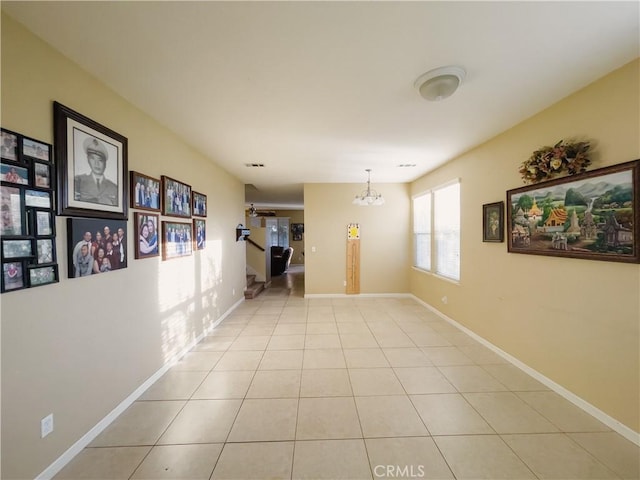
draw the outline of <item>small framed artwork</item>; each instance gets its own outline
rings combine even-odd
[[[192,198],[190,186],[166,176],[161,176],[163,193],[162,200],[162,214],[169,216],[186,217],[191,218],[191,206]]]
[[[5,182],[22,185],[29,185],[29,178],[28,169],[23,167],[1,163],[0,166],[1,180]]]
[[[200,217],[207,217],[207,199],[206,195],[197,192],[193,192],[193,215]]]
[[[29,138],[23,137],[22,144],[22,150],[23,156],[29,157],[48,162],[51,160],[50,145]]]
[[[27,258],[33,256],[32,243],[31,239],[20,239],[10,240],[2,239],[2,255],[3,259],[8,259]]]
[[[201,250],[205,248],[206,244],[206,221],[202,219],[193,219],[193,228],[194,250]]]
[[[191,255],[193,250],[192,235],[192,229],[193,227],[191,223],[177,222],[172,222],[162,221],[162,256],[163,260],[167,260]]]
[[[37,264],[43,264],[54,263],[55,259],[54,248],[53,243],[53,239],[36,239],[37,255]]]
[[[25,190],[25,204],[27,207],[52,208],[51,199],[51,195],[49,192],[45,192],[36,190]]]
[[[2,264],[2,292],[10,291],[25,288],[25,283],[23,275],[23,266],[22,262],[10,262]]]
[[[33,162],[34,172],[34,182],[36,187],[50,189],[52,184],[51,183],[51,165],[38,162]]]
[[[48,284],[58,282],[58,277],[57,266],[53,265],[52,266],[32,267],[28,268],[29,274],[29,283],[31,287],[39,286]]]
[[[16,133],[8,131],[9,130],[2,129],[0,134],[2,142],[0,146],[0,154],[1,158],[14,161],[18,161],[18,137]]]
[[[130,175],[131,177],[130,182],[131,190],[130,195],[132,208],[155,211],[160,211],[161,187],[160,180],[155,178],[150,177],[137,172],[131,171]]]
[[[67,222],[68,254],[68,278],[76,278],[105,273],[126,268],[127,264],[127,221],[123,220],[83,218],[70,218]]]
[[[302,241],[303,237],[304,229],[304,224],[302,223],[292,223],[291,226],[292,236],[292,240],[295,241]]]
[[[126,220],[128,212],[128,180],[127,159],[128,139],[122,135],[54,101],[54,131],[58,172],[58,215],[96,217]]]
[[[640,159],[552,180],[533,184],[507,191],[508,249],[509,253],[516,253],[633,263],[640,263]]]
[[[52,215],[50,211],[41,211],[37,210],[36,213],[36,236],[44,236],[53,235],[53,226]]]
[[[135,227],[136,243],[135,258],[139,259],[159,256],[159,242],[158,233],[159,215],[135,212]]]
[[[4,236],[19,235],[23,234],[23,208],[21,192],[19,188],[9,187],[2,186],[0,190],[0,235]]]
[[[504,202],[497,202],[483,205],[483,242],[504,242]]]

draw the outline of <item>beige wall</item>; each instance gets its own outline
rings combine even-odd
[[[359,222],[361,229],[360,285],[362,294],[385,293],[407,293],[409,289],[408,275],[410,263],[410,209],[409,186],[405,184],[379,184],[374,187],[385,197],[386,205],[374,207],[363,207],[352,205],[353,196],[362,190],[362,184],[306,184],[304,188],[305,210],[305,294],[345,294],[347,233],[347,224]]]
[[[207,248],[187,258],[164,262],[157,258],[136,260],[130,255],[128,269],[90,278],[67,279],[65,218],[57,218],[57,249],[61,278],[58,284],[2,294],[2,479],[34,478],[208,326],[241,299],[245,281],[245,243],[234,241],[235,226],[244,220],[244,189],[241,183],[185,144],[171,132],[156,123],[3,14],[2,19],[2,126],[52,144],[52,101],[57,100],[129,138],[129,168],[156,177],[165,174],[190,184],[208,197]],[[40,439],[40,420],[50,413],[54,414],[55,431],[46,438]],[[133,253],[133,215],[129,215],[128,252]]]
[[[482,243],[482,204],[504,200],[506,190],[522,186],[517,167],[538,147],[552,144],[561,139],[587,139],[593,141],[593,169],[640,158],[640,127],[639,62],[635,61],[571,96],[412,184],[410,193],[415,194],[456,177],[461,177],[462,242],[461,247],[461,280],[459,286],[413,269],[411,273],[411,292],[447,315],[637,432],[640,425],[639,367],[640,265],[506,253],[506,244]],[[447,306],[440,301],[445,294],[448,298]]]

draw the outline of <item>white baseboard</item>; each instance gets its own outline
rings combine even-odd
[[[640,433],[633,430],[588,402],[542,374],[475,333],[444,314],[434,307],[411,294],[414,299],[444,320],[465,333],[497,354],[502,357],[515,366],[540,382],[604,424],[638,446],[640,446]]]
[[[323,298],[386,298],[414,298],[413,294],[403,293],[394,293],[352,294],[334,294],[305,294],[304,299]]]
[[[122,413],[130,406],[149,388],[198,343],[214,328],[219,324],[245,300],[242,298],[231,307],[217,320],[210,325],[206,330],[168,361],[108,414],[35,478],[35,480],[50,480],[79,453],[87,446],[103,431]]]

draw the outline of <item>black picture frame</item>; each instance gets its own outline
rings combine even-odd
[[[50,145],[32,138],[22,136],[22,141],[22,149],[21,147],[22,156],[50,163],[52,159],[51,151],[51,147]]]
[[[1,242],[2,250],[2,260],[16,261],[20,259],[31,258],[34,256],[33,246],[33,242],[31,238],[7,239],[3,238]]]
[[[18,139],[19,137],[17,133],[3,128],[0,132],[1,139],[0,148],[0,157],[4,160],[17,161],[19,160]]]
[[[57,283],[59,280],[58,269],[58,265],[54,264],[49,265],[33,266],[28,267],[29,281],[29,287],[33,288],[34,287],[41,286],[53,283]]]
[[[0,182],[0,234],[2,238],[1,251],[2,271],[0,292],[6,292],[59,282],[56,250],[55,207],[55,165],[52,145],[15,132],[1,129],[3,145]]]
[[[24,235],[26,232],[26,213],[24,199],[24,190],[12,184],[3,184],[0,187],[0,235],[3,237]]]
[[[640,263],[640,159],[557,179],[525,186],[507,191],[508,252],[517,253],[631,263]]]
[[[498,242],[496,243],[504,242],[504,202],[500,201],[483,205],[483,242]]]
[[[36,241],[35,262],[37,265],[50,264],[56,264],[56,257],[55,240],[52,238],[37,238]]]
[[[169,216],[187,218],[191,218],[192,202],[192,193],[191,186],[167,176],[161,176],[162,190],[162,215]]]
[[[151,211],[160,212],[161,206],[162,191],[161,186],[160,179],[154,178],[138,172],[130,171],[130,190],[131,208]]]
[[[67,224],[68,278],[76,278],[117,271],[127,268],[128,263],[127,232],[127,221],[108,218],[101,219],[91,218],[68,218]],[[88,250],[88,254],[91,258],[85,257],[84,259],[79,257],[82,252],[82,247],[86,243]],[[111,254],[109,248],[111,242]],[[112,242],[107,241],[108,237]],[[108,262],[103,261],[107,258]],[[116,240],[114,235],[118,236]]]
[[[27,284],[25,280],[25,263],[20,261],[13,262],[6,262],[2,264],[1,291],[2,293],[11,291],[20,290],[27,287]]]
[[[56,148],[58,191],[58,215],[78,216],[124,220],[128,219],[128,142],[127,138],[103,125],[57,102],[54,102],[54,135]],[[98,185],[94,177],[95,173],[102,171],[103,176]]]
[[[10,184],[21,185],[26,186],[30,185],[29,176],[29,170],[26,165],[22,165],[14,163],[10,163],[3,161],[0,165],[0,177],[1,181]]]
[[[39,188],[46,189],[51,189],[53,185],[52,180],[52,165],[48,164],[44,162],[37,161],[33,161],[34,181],[34,186]]]
[[[292,240],[295,241],[302,241],[303,237],[304,229],[304,223],[292,223],[291,226],[292,236]]]

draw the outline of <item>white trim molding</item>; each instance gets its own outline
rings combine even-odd
[[[640,433],[633,430],[580,397],[565,388],[501,349],[482,337],[460,324],[429,304],[423,301],[414,295],[411,295],[415,300],[447,322],[465,333],[503,358],[512,364],[566,399],[616,432],[640,447]]]
[[[121,414],[130,406],[149,388],[173,366],[187,353],[241,304],[246,300],[242,298],[233,305],[217,320],[207,327],[203,333],[193,340],[178,353],[170,359],[157,371],[152,375],[92,428],[35,478],[35,480],[50,480],[79,453],[87,446]]]

